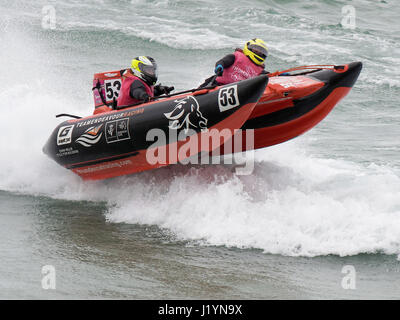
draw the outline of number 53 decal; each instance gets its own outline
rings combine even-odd
[[[106,101],[107,103],[113,101],[113,97],[118,98],[120,89],[121,87],[121,80],[117,79],[112,79],[110,80],[105,80],[104,83],[105,89]]]
[[[219,90],[218,103],[220,111],[221,112],[223,112],[233,108],[239,105],[240,103],[238,98],[237,89],[237,85],[233,85],[231,86],[225,87]]]

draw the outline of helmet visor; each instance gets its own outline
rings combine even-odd
[[[140,68],[142,73],[151,77],[156,77],[156,79],[158,74],[157,70],[157,66],[155,64],[151,65],[144,65],[144,64],[140,66]]]
[[[145,64],[140,65],[140,70],[143,75],[144,80],[145,79],[148,84],[152,85],[156,83],[158,78],[158,73],[157,66],[154,62],[153,65],[143,65]]]
[[[264,60],[268,55],[268,51],[263,47],[258,45],[253,44],[249,44],[251,45],[248,45],[248,49],[258,56]]]

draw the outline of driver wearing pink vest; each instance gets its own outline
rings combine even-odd
[[[125,106],[129,106],[146,102],[150,100],[150,98],[171,92],[175,87],[162,86],[161,84],[155,85],[157,81],[157,65],[154,59],[148,56],[141,56],[133,59],[131,63],[131,68],[128,68],[124,73],[122,77],[122,84],[117,103],[117,107]]]
[[[215,73],[217,77],[214,76],[207,79],[205,81],[200,87],[205,87],[211,85],[223,85],[243,80],[257,76],[261,74],[268,74],[268,72],[264,70],[264,62],[268,55],[268,50],[264,41],[260,39],[257,38],[247,41],[243,49],[236,49],[234,53],[226,55],[226,56],[215,63]]]

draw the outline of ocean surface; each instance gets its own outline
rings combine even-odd
[[[274,1],[270,0],[125,1],[95,0],[20,1],[0,0],[0,299],[375,299],[400,299],[400,293],[400,86],[400,2],[393,0]],[[353,89],[320,124],[302,136],[280,145],[256,151],[254,173],[239,177],[226,165],[174,166],[104,181],[84,182],[45,156],[41,149],[59,120],[54,117],[59,113],[87,115],[93,112],[92,83],[93,74],[127,67],[134,56],[151,55],[159,64],[159,81],[180,90],[196,87],[212,73],[215,61],[253,37],[265,39],[271,51],[265,69],[273,71],[309,64],[339,64],[362,60],[364,67]]]

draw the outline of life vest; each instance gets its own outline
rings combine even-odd
[[[141,102],[141,100],[133,99],[130,95],[130,87],[132,83],[136,80],[138,80],[142,82],[145,88],[147,93],[150,97],[154,97],[154,88],[153,86],[149,86],[146,82],[141,79],[133,74],[130,69],[127,69],[125,73],[123,74],[122,78],[122,82],[121,89],[119,93],[117,104],[117,106],[124,106],[129,105],[136,104]]]
[[[221,84],[227,84],[243,80],[257,76],[261,73],[264,68],[264,65],[257,65],[250,60],[239,48],[234,53],[235,59],[234,63],[229,67],[224,70],[222,76],[217,77],[216,81]]]

